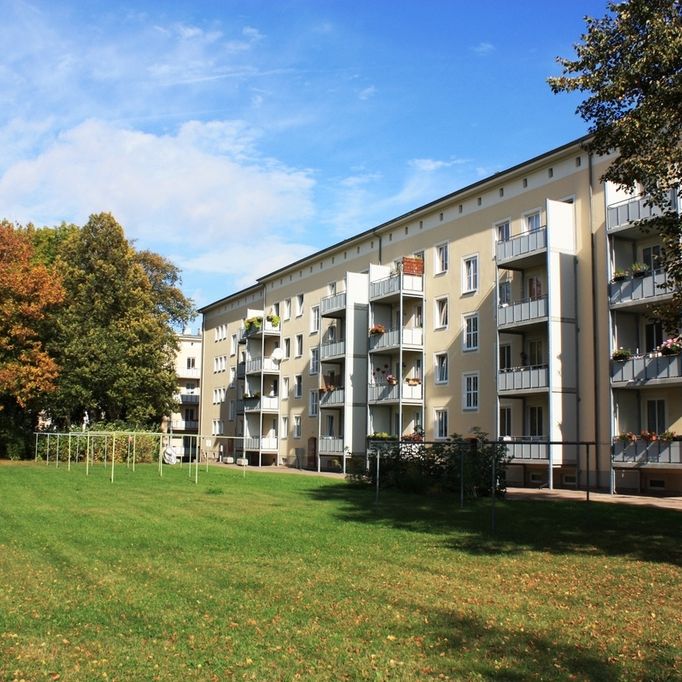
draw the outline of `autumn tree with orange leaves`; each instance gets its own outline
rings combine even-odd
[[[3,220],[0,224],[0,456],[4,454],[19,437],[20,424],[25,418],[25,411],[42,396],[54,390],[58,371],[57,363],[46,351],[42,342],[44,326],[48,311],[63,300],[64,294],[60,279],[53,269],[33,261],[33,248],[29,234]]]

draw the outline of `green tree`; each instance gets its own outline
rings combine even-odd
[[[602,178],[633,189],[639,184],[651,203],[662,210],[662,214],[648,224],[662,236],[664,266],[675,289],[672,303],[657,310],[669,331],[678,330],[682,309],[682,253],[680,246],[682,220],[677,210],[677,191],[682,173],[682,0],[630,0],[608,3],[609,14],[600,19],[586,18],[587,31],[575,47],[576,59],[557,58],[563,69],[563,75],[548,79],[554,93],[578,91],[589,94],[576,110],[590,125],[591,139],[587,146],[590,151],[603,155],[617,149],[618,155]]]
[[[137,253],[125,237],[123,229],[109,213],[92,215],[83,229],[70,232],[64,240],[61,235],[51,236],[57,243],[56,262],[63,277],[66,294],[64,302],[54,317],[54,331],[49,345],[62,367],[57,391],[50,402],[50,413],[67,423],[80,421],[86,409],[97,419],[120,420],[136,425],[157,426],[163,415],[171,412],[175,387],[174,356],[178,346],[172,324],[186,322],[192,310],[191,304],[175,286],[179,281],[178,271],[166,259],[147,252]]]

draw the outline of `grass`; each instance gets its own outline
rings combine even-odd
[[[398,680],[428,679],[505,680],[673,680],[682,677],[680,589],[682,582],[682,513],[661,509],[578,503],[502,502],[497,505],[497,533],[489,533],[489,501],[458,510],[456,500],[384,494],[376,507],[372,492],[334,479],[213,469],[195,486],[185,470],[166,468],[162,479],[153,465],[139,466],[136,474],[118,466],[114,485],[99,464],[86,479],[82,465],[71,470],[24,463],[0,465],[0,679],[5,680]]]

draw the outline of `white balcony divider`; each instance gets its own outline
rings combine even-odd
[[[549,370],[546,364],[537,366],[517,367],[502,371],[498,373],[498,391],[517,391],[549,388]]]
[[[343,440],[344,439],[330,436],[321,436],[319,443],[319,452],[322,454],[334,454],[343,452]]]
[[[615,305],[630,302],[636,302],[670,294],[675,290],[672,282],[668,282],[666,274],[664,270],[658,270],[643,277],[630,277],[624,280],[609,283],[609,297],[611,305]]]
[[[343,388],[336,388],[335,390],[320,394],[319,406],[325,408],[323,407],[335,406],[344,404],[345,392]]]
[[[325,343],[320,346],[320,358],[323,360],[332,357],[340,356],[345,355],[345,340],[335,342],[331,343]]]
[[[529,298],[518,302],[514,302],[508,305],[503,305],[498,307],[498,326],[521,323],[548,317],[548,299],[546,295],[539,298],[533,299]]]
[[[650,381],[671,380],[682,379],[682,355],[669,355],[651,354],[646,356],[635,357],[625,361],[611,361],[611,379],[613,384],[624,383],[642,384]]]
[[[651,442],[640,440],[633,442],[627,442],[616,440],[614,444],[613,453],[613,462],[620,463],[645,464],[649,463],[660,464],[682,464],[682,442],[676,441],[665,441],[659,440]]]
[[[334,312],[346,309],[346,293],[342,292],[335,295],[325,297],[320,300],[320,312],[321,316]]]
[[[524,233],[511,238],[505,241],[498,241],[496,244],[496,257],[499,262],[532,254],[534,252],[547,248],[547,232],[545,227],[534,231]]]

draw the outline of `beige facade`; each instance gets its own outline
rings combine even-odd
[[[642,214],[642,202],[599,181],[609,159],[588,156],[579,140],[428,204],[265,276],[255,285],[203,308],[204,355],[200,428],[216,456],[220,448],[253,464],[282,464],[344,469],[347,454],[363,454],[368,433],[406,436],[423,427],[427,441],[480,429],[509,443],[509,481],[532,485],[583,486],[589,468],[591,481],[605,488],[668,492],[682,488],[679,441],[626,442],[616,437],[625,432],[682,430],[680,356],[659,356],[655,347],[662,341],[660,330],[652,327],[643,312],[654,299],[670,294],[660,287],[655,235],[635,231],[630,222]],[[647,275],[612,282],[613,275],[641,259],[651,265]],[[631,345],[634,356],[625,362],[611,361],[613,349]]]
[[[195,456],[198,444],[201,385],[202,335],[186,332],[178,335],[179,348],[175,358],[175,369],[177,380],[175,399],[179,405],[179,411],[172,413],[169,423],[169,431],[172,435],[171,442],[177,455],[187,459]]]

